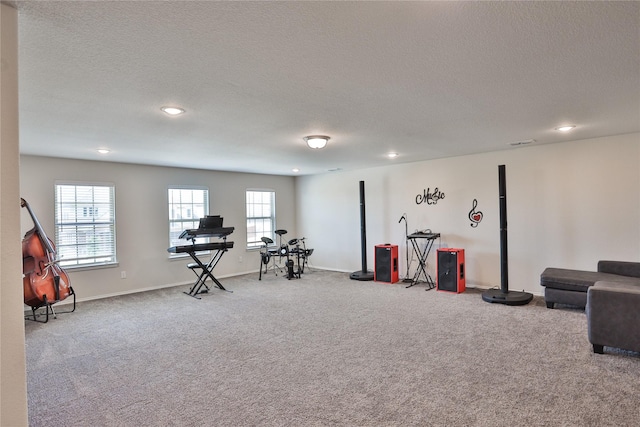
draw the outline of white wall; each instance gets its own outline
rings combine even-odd
[[[539,275],[546,266],[586,269],[594,269],[598,259],[638,260],[640,256],[640,133],[547,145],[521,147],[506,151],[352,171],[337,172],[298,178],[22,156],[21,161],[21,196],[28,200],[46,230],[53,230],[53,187],[56,180],[111,182],[116,184],[118,267],[70,272],[72,284],[81,300],[191,282],[192,274],[184,268],[185,262],[168,260],[166,189],[171,185],[204,185],[210,188],[211,212],[225,216],[225,225],[234,225],[236,230],[230,238],[236,245],[221,261],[215,272],[221,277],[258,270],[259,254],[245,250],[244,193],[246,188],[271,188],[276,190],[278,227],[289,230],[287,237],[306,237],[307,246],[315,249],[311,266],[349,272],[361,270],[359,196],[359,180],[365,180],[368,268],[374,268],[373,248],[376,244],[391,243],[400,246],[400,275],[406,272],[406,247],[404,223],[398,224],[401,215],[407,214],[409,232],[429,228],[443,235],[435,247],[458,247],[466,249],[467,285],[487,288],[500,286],[498,177],[498,164],[506,165],[508,214],[509,288],[541,294]],[[434,205],[416,204],[416,196],[437,188],[446,195]],[[483,212],[483,219],[474,229],[468,217],[474,198],[478,201],[477,210]],[[22,209],[22,233],[32,226],[28,213]],[[435,277],[434,252],[428,259],[428,271]],[[120,279],[120,271],[127,271],[127,279]],[[411,261],[411,273],[415,272],[416,262]]]
[[[0,256],[0,335],[2,339],[0,343],[0,426],[24,426],[28,425],[24,323],[22,315],[22,303],[23,299],[21,250],[19,230],[19,128],[18,105],[18,14],[15,8],[1,3],[0,8],[1,55],[0,62],[0,90],[1,96],[0,123],[0,238],[2,249]]]
[[[359,195],[359,180],[365,180],[368,269],[374,269],[373,249],[376,244],[389,243],[398,244],[401,277],[406,271],[406,248],[404,223],[397,223],[403,214],[407,213],[409,232],[428,228],[443,235],[434,247],[457,247],[465,249],[467,285],[485,288],[500,287],[498,164],[506,165],[509,272],[509,289],[541,294],[539,275],[548,266],[594,270],[599,259],[640,261],[640,134],[624,135],[547,145],[521,147],[505,151],[353,171],[337,172],[297,178],[296,188],[298,229],[314,252],[311,265],[348,272],[361,270]],[[416,204],[416,196],[428,188],[433,191],[436,186],[446,197],[434,205]],[[483,213],[483,219],[475,229],[467,218],[474,198],[478,201],[477,209]],[[435,252],[428,259],[428,269],[435,278]],[[410,272],[415,271],[415,261]]]
[[[115,184],[116,203],[117,249],[118,267],[91,269],[82,271],[66,270],[79,300],[83,300],[173,285],[193,282],[194,275],[184,267],[192,259],[169,260],[167,190],[171,185],[195,185],[209,187],[210,213],[224,216],[224,226],[235,226],[235,232],[227,238],[234,243],[234,248],[223,256],[215,271],[217,278],[258,270],[261,256],[255,251],[246,251],[245,189],[249,188],[272,189],[276,191],[277,209],[277,227],[287,229],[295,237],[295,181],[293,177],[210,171],[40,157],[22,155],[20,172],[21,180],[21,196],[27,200],[49,237],[53,239],[54,184],[56,180],[94,182],[110,182]],[[34,224],[26,209],[22,209],[21,220],[22,234]],[[121,279],[121,271],[126,271],[127,279]]]

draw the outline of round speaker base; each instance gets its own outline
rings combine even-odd
[[[371,271],[364,271],[360,270],[362,271],[357,271],[350,274],[350,279],[354,280],[363,281],[372,281],[374,278],[374,273]]]
[[[502,290],[496,289],[491,289],[486,291],[482,294],[482,298],[485,302],[494,303],[499,303],[507,305],[511,305],[515,306],[520,305],[526,305],[532,300],[533,296],[532,294],[524,292],[510,291],[503,292]]]

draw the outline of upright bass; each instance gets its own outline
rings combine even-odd
[[[22,241],[23,269],[24,303],[32,307],[35,320],[35,310],[40,307],[47,306],[47,321],[50,308],[53,313],[51,305],[65,299],[70,295],[74,294],[68,275],[58,264],[57,254],[54,244],[46,235],[36,216],[25,199],[21,198],[21,207],[26,207],[34,223],[34,227],[27,231]]]

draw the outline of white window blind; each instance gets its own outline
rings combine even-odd
[[[247,249],[260,248],[263,244],[261,237],[267,237],[275,241],[275,192],[270,190],[246,190],[246,210],[247,232]]]
[[[92,266],[116,263],[115,212],[115,187],[110,184],[55,184],[55,236],[56,248],[61,267],[70,268]]]
[[[207,188],[197,187],[192,187],[188,188],[183,187],[179,188],[168,188],[168,195],[169,223],[169,247],[184,245],[188,242],[178,236],[186,229],[191,229],[198,228],[199,224],[199,219],[209,215],[209,196]],[[195,243],[204,243],[210,240],[207,238],[198,238]]]

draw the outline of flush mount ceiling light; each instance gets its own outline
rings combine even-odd
[[[554,129],[561,132],[568,132],[575,128],[577,126],[573,125],[565,125],[557,127]]]
[[[393,159],[398,157],[399,154],[395,152],[391,152],[387,154],[387,156],[389,159]]]
[[[318,135],[311,135],[313,136],[308,136],[303,138],[306,142],[309,147],[309,148],[316,149],[320,149],[325,147],[330,137],[326,136]]]
[[[185,113],[185,110],[177,107],[164,106],[160,108],[163,112],[171,116],[174,116],[179,115]]]
[[[97,152],[101,154],[107,154],[111,151],[108,149],[104,148],[101,148],[97,149]]]

